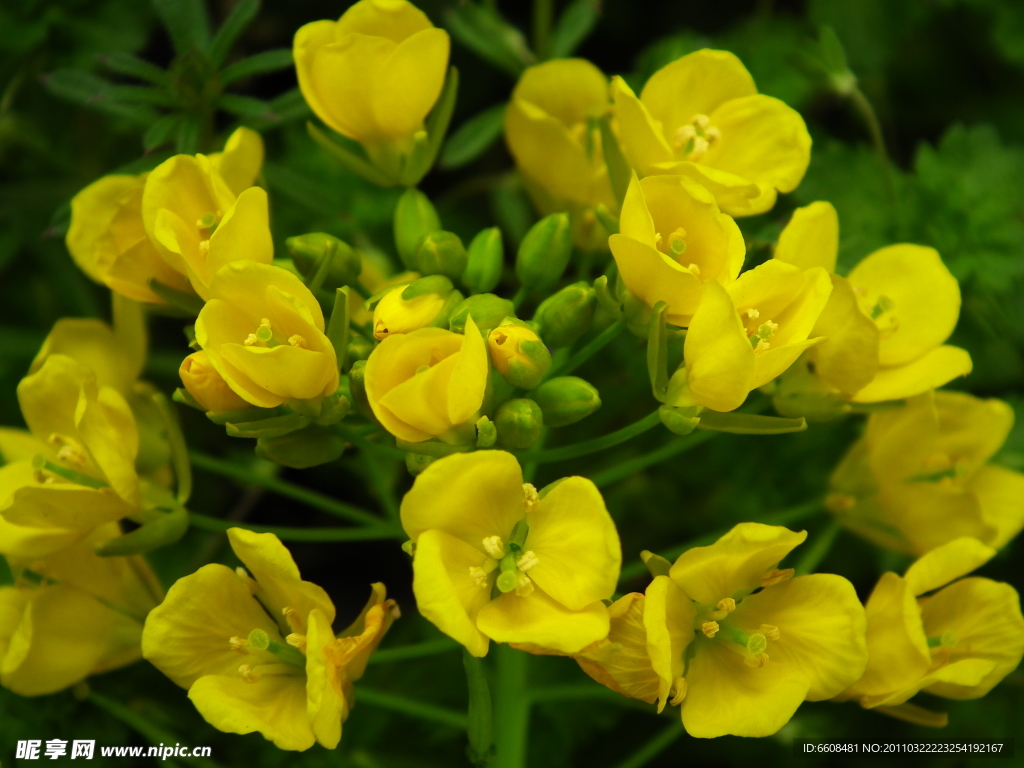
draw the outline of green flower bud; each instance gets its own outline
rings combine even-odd
[[[454,280],[461,277],[467,266],[467,253],[460,239],[456,234],[442,230],[436,230],[428,234],[420,241],[415,258],[416,269],[424,275],[445,275]]]
[[[436,461],[436,457],[412,453],[407,453],[405,461],[407,469],[411,475],[416,476],[426,469],[429,465]]]
[[[354,282],[360,275],[362,268],[362,260],[360,254],[343,241],[327,233],[317,232],[296,236],[286,239],[286,245],[298,270],[304,275],[310,277],[329,247],[334,246],[334,253],[323,286],[329,289]]]
[[[497,432],[494,423],[486,416],[481,416],[476,423],[477,436],[476,447],[481,448],[489,448],[495,444],[497,437]]]
[[[699,416],[695,415],[699,408],[689,407],[680,408],[668,405],[662,405],[659,409],[659,417],[662,424],[672,432],[678,435],[687,435],[693,431],[701,420]]]
[[[275,437],[262,437],[258,439],[256,447],[257,456],[291,468],[302,469],[320,465],[333,461],[340,457],[344,449],[345,443],[344,439],[329,429],[315,425],[310,425],[305,428]]]
[[[482,293],[465,298],[453,309],[449,321],[449,329],[458,333],[463,333],[467,317],[471,315],[478,328],[482,330],[490,330],[497,327],[505,318],[510,316],[514,317],[515,312],[512,302],[489,293]]]
[[[372,422],[376,423],[376,418],[369,403],[365,385],[365,368],[366,362],[363,358],[354,362],[348,374],[348,383],[352,402],[358,412]]]
[[[531,396],[537,403],[543,414],[544,423],[550,427],[560,427],[575,423],[598,410],[601,406],[601,400],[597,389],[589,382],[573,375],[554,378],[544,383],[531,392]]]
[[[594,289],[584,281],[566,287],[543,301],[538,308],[533,318],[539,325],[541,335],[549,345],[556,348],[569,346],[583,335],[590,328],[596,307],[596,295]]]
[[[399,256],[407,269],[415,269],[415,258],[420,242],[425,235],[441,228],[440,220],[435,208],[427,196],[418,190],[410,187],[400,197],[396,207],[394,218],[394,237]]]
[[[569,216],[567,213],[550,214],[538,222],[527,232],[518,250],[516,262],[516,273],[523,286],[536,293],[546,293],[559,281],[569,262],[572,250],[572,233]]]
[[[505,402],[497,411],[494,421],[497,431],[497,444],[502,448],[510,450],[523,450],[532,446],[540,435],[543,425],[543,417],[540,407],[533,400],[525,398],[517,398]]]
[[[540,384],[550,367],[552,362],[550,352],[537,334],[525,324],[513,319],[507,319],[488,334],[488,344],[495,369],[510,383],[522,389],[532,389]]]
[[[501,232],[498,226],[480,231],[471,241],[467,254],[467,265],[462,277],[463,284],[473,293],[486,293],[492,291],[500,280],[504,259],[504,246]]]

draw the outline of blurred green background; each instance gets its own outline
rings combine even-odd
[[[769,213],[740,221],[749,245],[748,266],[762,259],[794,207],[822,198],[835,203],[841,222],[840,272],[885,243],[909,241],[935,246],[961,283],[965,302],[952,342],[971,351],[975,371],[958,386],[980,396],[1004,398],[1020,413],[1024,395],[1024,4],[1016,0],[849,0],[681,2],[677,0],[605,0],[599,20],[577,53],[638,87],[657,67],[706,45],[734,51],[746,63],[761,90],[801,110],[815,142],[805,182]],[[173,142],[153,147],[157,104],[138,103],[122,87],[136,82],[112,73],[104,56],[125,51],[165,68],[175,51],[151,4],[139,0],[5,0],[0,6],[0,424],[21,425],[14,389],[49,329],[59,317],[109,317],[109,295],[74,268],[64,245],[69,200],[81,187],[114,169],[145,170],[173,153]],[[832,467],[863,426],[860,417],[787,435],[763,437],[720,435],[697,449],[621,479],[608,471],[673,439],[661,428],[603,454],[541,467],[538,486],[567,474],[597,475],[621,534],[627,564],[644,548],[660,550],[822,497]],[[309,139],[292,69],[237,80],[213,125],[217,146],[238,122],[262,129],[268,150],[264,173],[278,254],[286,237],[318,229],[393,255],[390,222],[397,191],[376,189],[335,165]],[[464,735],[457,729],[387,711],[365,700],[354,709],[338,752],[281,753],[258,735],[228,736],[206,726],[180,689],[144,662],[91,680],[91,685],[189,745],[210,745],[219,765],[406,767],[463,765]],[[956,702],[919,696],[918,704],[949,713],[950,725],[941,733],[891,720],[851,704],[807,703],[776,738],[701,741],[682,736],[648,766],[816,763],[790,757],[793,737],[991,740],[1024,734],[1024,674],[1018,669],[982,701]],[[529,767],[617,766],[679,715],[602,694],[594,683],[592,697],[557,701],[538,693],[531,722]],[[501,139],[486,143],[468,163],[454,151],[421,185],[439,207],[444,226],[467,239],[482,227],[500,224],[512,249],[533,218]],[[305,578],[324,585],[339,607],[339,627],[356,614],[372,581],[383,580],[404,611],[383,645],[391,648],[439,635],[415,613],[408,560],[394,543],[290,544]],[[146,743],[133,729],[67,692],[27,701],[0,689],[0,762],[13,764],[17,739],[88,738],[104,745]],[[605,406],[564,437],[554,433],[548,445],[600,436],[652,410],[641,341],[626,335],[579,371],[599,388]],[[877,108],[894,166],[895,202],[859,114],[803,64],[822,24],[835,30],[865,93]],[[192,509],[257,524],[326,525],[331,519],[306,507],[198,471]],[[467,691],[458,652],[427,659],[371,666],[361,685],[464,711]],[[265,0],[258,16],[238,40],[227,61],[290,46],[295,29],[312,20],[338,17],[349,4],[316,0]],[[463,77],[452,129],[507,99],[515,78],[455,41],[452,59]],[[882,571],[903,569],[907,562],[841,532],[819,569],[848,576],[865,598]],[[334,464],[282,476],[372,509],[382,502],[364,486],[360,455],[352,453]],[[212,559],[233,563],[224,536],[192,530],[182,542],[151,557],[166,585]],[[154,318],[147,378],[168,393],[177,385],[177,366],[188,350],[180,319]],[[190,446],[265,470],[246,441],[230,439],[197,412],[181,409]],[[570,659],[532,658],[530,683],[538,688],[590,683]],[[1024,541],[1016,540],[980,573],[1024,588]],[[996,461],[1024,470],[1024,431],[1018,426]],[[506,0],[496,5],[510,22],[529,32],[530,3]],[[423,0],[418,4],[441,26],[455,0]],[[402,465],[393,465],[389,479],[399,496],[412,482]],[[214,26],[230,14],[232,0],[213,0],[208,7]],[[810,547],[827,522],[821,515],[806,520]],[[968,758],[935,757],[918,764],[968,765]],[[642,590],[646,582],[636,577],[622,588]]]

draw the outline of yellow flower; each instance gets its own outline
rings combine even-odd
[[[422,134],[425,119],[438,99],[445,79],[450,45],[446,31],[433,27],[427,16],[406,0],[361,0],[350,7],[337,22],[325,20],[308,23],[295,33],[293,51],[300,90],[314,113],[333,130],[363,145],[374,164],[394,176],[415,146],[416,134]]]
[[[140,640],[146,615],[164,596],[156,578],[142,557],[99,557],[92,552],[95,545],[121,535],[117,525],[111,522],[98,528],[85,539],[55,555],[8,560],[15,573],[30,572],[43,581],[36,583],[26,578],[11,586],[0,587],[0,684],[20,695],[33,696],[56,692],[97,674],[130,664],[141,657]]]
[[[18,387],[18,401],[33,438],[0,439],[0,447],[9,463],[0,468],[0,555],[40,558],[84,538],[97,527],[129,515],[141,507],[140,484],[134,463],[140,442],[135,420],[125,399],[111,386],[98,386],[93,372],[66,355],[50,354],[39,369],[22,380]]]
[[[683,176],[652,176],[639,181],[635,173],[627,191],[620,220],[620,233],[611,236],[609,242],[620,276],[628,289],[651,308],[660,300],[668,303],[667,321],[674,325],[687,327],[701,300],[704,285],[710,280],[726,286],[735,280],[742,266],[746,252],[742,234],[734,221],[720,211],[712,195],[697,183]]]
[[[602,150],[600,133],[593,121],[608,111],[608,81],[596,66],[583,59],[557,59],[528,68],[519,79],[505,114],[505,137],[536,207],[545,215],[568,210],[572,210],[575,241],[580,247],[603,248],[607,232],[598,224],[593,212],[586,211],[601,205],[613,213],[618,207],[609,180]]]
[[[866,604],[869,662],[863,677],[840,695],[841,699],[857,699],[863,708],[898,707],[920,691],[951,699],[974,699],[983,696],[1019,665],[1024,651],[1024,618],[1021,614],[1018,592],[1010,585],[978,577],[960,579],[995,556],[995,551],[970,537],[955,539],[931,551],[912,564],[903,577],[890,572],[882,576]]]
[[[205,350],[190,354],[183,360],[179,369],[179,375],[185,388],[192,397],[208,412],[219,412],[237,410],[249,407],[249,403],[237,395],[211,364]]]
[[[808,338],[827,301],[832,288],[828,273],[820,266],[804,270],[777,260],[770,260],[743,274],[725,289],[714,280],[705,284],[701,302],[690,324],[684,344],[684,364],[673,376],[669,386],[668,403],[677,406],[700,405],[716,411],[730,411],[740,406],[750,391],[766,384],[784,371],[809,347],[819,342],[821,338]]]
[[[231,138],[225,151],[220,157],[176,155],[158,166],[148,177],[142,199],[142,214],[148,236],[169,265],[188,278],[196,292],[204,299],[209,298],[211,281],[222,266],[240,260],[269,264],[273,258],[273,246],[269,226],[267,195],[262,188],[250,186],[237,191],[231,186],[255,179],[262,158],[262,140],[249,140],[244,133],[240,139]],[[228,171],[230,181],[219,172],[219,168]]]
[[[291,555],[276,536],[232,528],[227,532],[233,550],[247,568],[234,571],[222,564],[209,564],[173,584],[164,602],[148,615],[142,637],[143,656],[184,689],[206,721],[223,732],[244,734],[258,731],[282,750],[305,750],[317,742],[332,750],[341,738],[341,725],[352,706],[351,682],[361,677],[369,653],[374,649],[398,613],[393,600],[385,600],[384,585],[374,584],[370,601],[358,619],[337,639],[331,629],[336,609],[327,594],[319,586],[302,580]]]
[[[237,196],[250,187],[254,185],[262,167],[264,156],[264,147],[261,135],[255,131],[241,126],[234,131],[225,144],[223,152],[208,155],[212,169],[219,174],[233,194]]]
[[[374,309],[372,321],[374,338],[381,340],[393,334],[404,334],[432,325],[445,308],[451,291],[449,281],[449,290],[443,293],[435,291],[420,294],[411,299],[402,298],[406,285],[400,285],[387,292],[379,301]]]
[[[468,317],[463,335],[439,328],[423,328],[409,333],[389,336],[376,347],[367,361],[365,372],[366,391],[373,413],[392,435],[407,442],[420,442],[436,437],[448,442],[467,443],[476,438],[474,424],[479,416],[488,382],[488,361],[486,345],[474,321]]]
[[[208,299],[195,324],[196,340],[207,354],[209,362],[239,397],[257,407],[275,407],[291,400],[313,400],[331,395],[338,388],[339,376],[335,352],[324,332],[324,319],[319,303],[307,287],[292,273],[281,268],[249,261],[236,261],[223,267],[210,283]]]
[[[419,611],[442,631],[461,643],[475,656],[485,656],[490,640],[552,649],[572,654],[609,634],[609,615],[603,601],[614,593],[622,560],[618,535],[597,488],[587,478],[569,477],[545,489],[542,496],[524,480],[518,463],[512,455],[498,450],[451,455],[433,463],[418,476],[401,504],[401,524],[414,543],[413,586]]]
[[[638,98],[620,77],[613,78],[611,90],[622,149],[627,161],[640,175],[681,174],[696,180],[713,194],[722,210],[735,217],[765,212],[773,206],[778,192],[789,192],[799,184],[810,160],[811,140],[801,115],[779,100],[758,93],[752,78],[739,59],[729,52],[704,49],[685,56],[663,67],[650,78]]]
[[[1024,474],[988,462],[1005,441],[1014,422],[1013,410],[1003,401],[983,400],[961,393],[938,391],[912,398],[905,407],[870,415],[864,436],[850,450],[832,475],[828,507],[845,526],[884,547],[920,555],[959,536],[970,536],[999,549],[1024,528]]]

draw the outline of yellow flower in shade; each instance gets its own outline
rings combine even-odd
[[[673,376],[669,384],[668,403],[677,406],[701,405],[715,411],[730,411],[740,406],[750,391],[766,384],[784,371],[808,348],[822,340],[809,336],[829,297],[832,287],[828,274],[821,266],[803,270],[777,260],[770,260],[746,272],[725,288],[713,280],[705,284],[701,302],[690,324],[684,344],[684,364]]]
[[[374,309],[372,320],[374,337],[381,340],[393,334],[404,334],[432,325],[445,308],[450,290],[444,293],[434,292],[422,293],[411,299],[402,298],[406,286],[400,285],[384,294]]]
[[[221,266],[240,260],[269,264],[273,258],[273,245],[270,233],[267,194],[261,187],[248,186],[236,192],[237,186],[247,180],[251,186],[262,161],[262,141],[245,139],[229,140],[227,150],[218,157],[179,155],[170,158],[152,171],[147,179],[142,201],[142,212],[146,230],[150,238],[168,264],[188,278],[196,292],[204,299],[209,298],[211,281]],[[231,177],[231,183],[217,170],[225,169]]]
[[[864,708],[879,708],[884,712],[927,725],[945,725],[945,717],[904,703],[920,691],[947,698],[961,700],[982,697],[1018,666],[1024,652],[1024,625],[1018,593],[1011,585],[979,577],[961,578],[994,557],[995,551],[970,537],[958,538],[932,550],[913,563],[903,577],[890,572],[883,575],[866,603],[868,663],[864,676],[837,698],[857,700]]]
[[[998,399],[983,400],[961,393],[938,391],[912,398],[903,408],[871,414],[864,436],[855,443],[833,473],[827,506],[844,526],[887,548],[920,555],[959,536],[970,536],[999,549],[1024,528],[1024,474],[988,462],[1006,440],[1014,421],[1013,409]]]
[[[543,215],[569,210],[573,213],[574,239],[579,247],[605,248],[607,233],[598,223],[591,209],[601,205],[613,213],[618,207],[610,183],[602,149],[600,131],[594,121],[608,112],[608,80],[597,67],[584,59],[557,59],[528,68],[519,79],[505,114],[505,138],[536,206]]]
[[[208,412],[221,412],[248,408],[250,404],[237,395],[211,364],[205,350],[190,354],[183,360],[179,369],[179,375],[187,392]]]
[[[610,618],[603,602],[615,591],[621,562],[621,550],[615,526],[595,485],[583,477],[569,477],[545,489],[543,495],[524,482],[518,462],[511,454],[498,450],[451,455],[433,463],[418,476],[401,504],[401,521],[414,546],[413,585],[419,611],[442,631],[464,645],[474,656],[485,656],[490,640],[571,654],[608,635]]]
[[[396,176],[416,144],[417,133],[422,136],[424,121],[440,95],[446,74],[450,44],[447,32],[434,27],[424,13],[405,0],[361,0],[350,7],[337,22],[325,20],[308,23],[295,33],[293,50],[300,91],[315,114],[333,130],[362,144],[373,162],[389,175]]]
[[[0,449],[9,463],[0,468],[0,554],[16,557],[42,557],[76,542],[104,523],[113,522],[140,509],[142,499],[135,461],[139,446],[139,435],[132,412],[123,396],[110,386],[98,386],[95,373],[66,355],[50,354],[37,371],[24,378],[18,386],[18,399],[31,435],[12,436],[8,430],[0,441]]]
[[[50,556],[8,559],[13,572],[20,577],[31,572],[37,579],[19,578],[14,586],[0,587],[0,684],[20,695],[31,696],[53,693],[73,685],[92,675],[125,666],[141,658],[140,642],[145,615],[162,600],[162,589],[143,557],[98,557],[92,547],[120,535],[117,524],[109,523],[96,529],[82,541]]]
[[[627,191],[620,220],[620,233],[611,236],[609,242],[619,273],[626,287],[644,303],[652,307],[661,300],[668,304],[667,321],[674,325],[687,327],[701,300],[704,285],[711,280],[726,286],[735,280],[742,266],[746,252],[742,234],[734,221],[720,211],[711,194],[698,184],[683,176],[654,176],[639,180],[634,174]]]
[[[365,368],[365,386],[371,408],[382,425],[397,438],[409,442],[420,442],[436,437],[450,443],[468,443],[475,439],[475,424],[482,406],[488,383],[488,358],[486,345],[472,317],[467,317],[464,335],[438,328],[423,328],[407,334],[388,335],[371,353]]]
[[[291,400],[314,400],[331,395],[338,388],[339,376],[335,351],[324,333],[324,318],[319,304],[313,294],[293,273],[281,268],[249,261],[236,261],[223,267],[210,284],[208,298],[195,323],[196,340],[207,354],[208,361],[235,393],[248,403],[260,407],[274,407]]]
[[[227,531],[232,548],[247,569],[233,570],[221,564],[209,564],[173,584],[163,603],[148,615],[142,637],[142,655],[182,688],[186,688],[196,708],[210,724],[224,732],[243,734],[258,732],[283,750],[306,750],[318,742],[331,750],[339,744],[342,724],[352,707],[351,683],[362,675],[368,657],[399,612],[393,600],[386,600],[384,585],[374,584],[369,602],[355,622],[336,639],[331,627],[336,611],[328,595],[319,586],[303,580],[290,554],[276,536],[234,528]]]
[[[736,217],[766,212],[774,205],[778,192],[789,192],[799,184],[810,161],[811,140],[801,115],[780,100],[758,93],[754,81],[739,59],[730,52],[704,49],[685,56],[663,67],[649,79],[638,98],[621,77],[613,77],[611,90],[621,147],[628,163],[641,175],[681,174],[696,180],[713,194],[722,210]]]

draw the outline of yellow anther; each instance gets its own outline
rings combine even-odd
[[[791,568],[787,569],[772,569],[764,573],[761,578],[761,587],[767,587],[772,586],[792,578],[794,574],[794,569]]]
[[[282,609],[282,613],[289,627],[295,632],[305,632],[305,622],[299,611],[291,607],[287,606]]]
[[[710,118],[704,114],[696,114],[692,119],[692,124],[702,132],[707,130],[710,124]]]
[[[759,340],[755,348],[756,351],[764,351],[770,348],[770,344],[768,341],[761,339],[763,340]]]
[[[300,651],[305,654],[307,649],[307,638],[305,634],[297,633],[289,633],[285,639],[287,644],[298,649]]]
[[[521,597],[526,597],[533,593],[534,587],[532,580],[525,574],[520,572],[518,575],[518,580],[515,587],[516,594]]]
[[[661,233],[655,233],[655,244],[661,243],[662,237]]]
[[[57,456],[58,461],[61,461],[71,465],[76,468],[81,468],[85,466],[87,462],[85,454],[78,449],[70,445],[65,445],[59,449]]]
[[[756,319],[760,317],[760,312],[755,308],[749,308],[746,312],[747,317],[751,319]]]
[[[260,319],[260,327],[265,327],[270,328],[271,326],[271,321],[267,318],[265,317]]]
[[[710,147],[709,142],[703,137],[698,136],[693,141],[693,147],[689,154],[689,157],[694,160],[699,159],[704,156]]]
[[[727,613],[732,612],[736,607],[736,603],[734,599],[730,597],[726,597],[719,601],[716,606],[719,611],[723,611]]]
[[[469,573],[475,584],[482,588],[488,587],[488,572],[483,569],[483,568],[475,566],[469,566]]]
[[[762,624],[760,627],[760,633],[764,635],[769,640],[775,641],[781,637],[781,633],[778,627],[767,624]]]
[[[33,479],[36,483],[43,484],[51,484],[55,482],[55,478],[51,475],[45,473],[39,469],[35,469],[33,472]]]
[[[719,631],[720,627],[717,621],[709,621],[703,623],[701,627],[702,633],[709,638],[714,638]]]
[[[500,560],[504,556],[505,552],[504,546],[500,536],[494,535],[483,539],[482,544],[485,552],[496,560]]]
[[[208,255],[210,247],[210,239],[206,239],[199,242],[198,248],[200,255],[205,258]]]
[[[701,272],[699,266],[695,263],[690,263],[687,268],[694,276],[699,277]]]
[[[255,333],[250,333],[243,342],[243,346],[252,346],[256,345],[259,341]]]
[[[769,660],[768,654],[763,652],[756,655],[750,656],[746,656],[744,659],[744,663],[748,666],[756,668],[760,668],[765,666]]]
[[[249,643],[247,638],[242,638],[237,636],[233,636],[228,641],[231,649],[243,655],[247,655],[248,651]]]
[[[678,150],[685,148],[688,143],[697,137],[697,133],[695,127],[691,123],[680,127],[676,132],[673,138],[674,147]]]
[[[721,139],[721,134],[720,130],[716,127],[710,127],[705,130],[705,137],[711,146]]]
[[[306,339],[302,336],[298,334],[295,334],[288,338],[288,342],[291,346],[301,348],[306,348],[307,344]]]
[[[539,508],[540,498],[537,490],[534,485],[527,483],[523,483],[524,497],[524,502],[527,513]]]
[[[524,552],[522,556],[516,561],[516,567],[520,570],[524,572],[537,565],[539,561],[533,550]]]
[[[253,579],[249,575],[245,569],[240,566],[236,568],[236,574],[248,587],[252,594],[256,594],[260,588],[258,583]]]
[[[256,683],[261,679],[259,675],[256,674],[252,666],[247,664],[239,665],[238,671],[243,680],[248,683]]]
[[[680,705],[685,698],[687,691],[687,682],[684,677],[679,677],[674,681],[672,689],[673,695],[669,703],[674,706]]]

